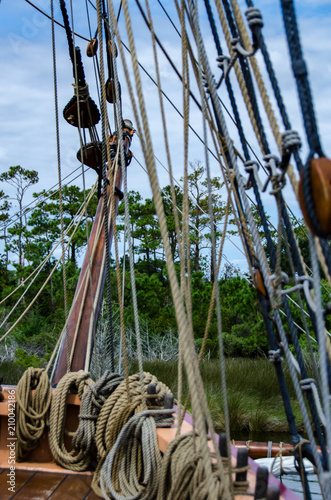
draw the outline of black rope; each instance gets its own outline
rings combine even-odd
[[[308,79],[308,74],[305,62],[303,58],[299,34],[293,2],[292,0],[281,0],[282,12],[291,60],[293,73],[296,80],[301,108],[308,142],[310,149],[310,157],[317,153],[320,156],[324,156],[321,147],[315,115],[314,111],[313,102]]]
[[[234,115],[234,120],[237,127],[241,143],[246,161],[250,159],[247,143],[244,133],[239,113],[231,84],[229,79],[226,79],[226,85],[231,105]],[[219,38],[210,4],[209,0],[204,1],[208,16],[208,17],[214,40],[217,52],[219,56],[223,54]]]
[[[74,47],[72,32],[70,28],[69,18],[64,0],[60,0],[60,6],[63,18],[68,44],[70,58],[72,62],[73,68],[73,76],[76,81],[76,69],[77,71],[77,80],[79,86],[85,86],[85,76],[79,47]]]
[[[292,442],[295,447],[300,441],[300,436],[298,433],[295,422],[295,418],[293,412],[287,387],[282,366],[280,362],[273,362],[274,365],[283,401],[284,408],[286,415]],[[270,347],[273,351],[277,351],[278,347],[276,341],[272,324],[270,319],[269,312],[269,301],[264,297],[260,294],[258,294],[260,306],[266,329],[268,339]]]
[[[274,94],[280,113],[284,126],[286,130],[290,130],[291,126],[282,96],[275,73],[264,39],[263,35],[261,30],[258,30],[255,36],[257,37],[258,42],[266,67]],[[302,169],[302,162],[300,157],[297,151],[294,151],[294,156],[297,167],[299,171]],[[246,0],[248,7],[253,7],[253,0]]]
[[[253,112],[261,141],[262,145],[263,153],[265,155],[270,153],[270,151],[259,111],[252,78],[247,59],[239,56],[239,62],[245,82],[246,87],[249,95],[252,107]],[[233,18],[231,9],[228,0],[222,0],[232,37],[235,38],[240,38]]]
[[[52,17],[29,0],[25,0],[26,2],[48,19],[52,21]],[[74,31],[71,33],[85,41],[89,42],[90,40],[83,36],[79,34]],[[54,23],[61,27],[65,29],[65,26],[56,20],[54,18]]]

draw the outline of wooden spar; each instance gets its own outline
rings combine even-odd
[[[68,316],[68,333],[64,332],[59,351],[59,355],[53,381],[55,385],[67,372],[67,345],[66,334],[69,338],[69,347],[72,354],[71,371],[77,371],[85,368],[88,336],[91,332],[91,341],[93,346],[93,335],[97,322],[102,300],[106,274],[105,256],[106,240],[103,220],[104,212],[103,194],[99,201],[89,240],[88,247],[84,259],[76,289],[74,300]],[[123,124],[123,140],[125,153],[127,156],[134,130],[130,121],[126,119]],[[115,214],[117,213],[122,176],[120,163],[115,173],[114,186],[115,192],[113,198],[115,206]],[[109,245],[110,247],[113,235],[112,207],[108,203],[108,227]],[[107,195],[109,200],[111,186],[107,187]]]

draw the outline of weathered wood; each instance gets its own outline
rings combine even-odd
[[[70,353],[73,348],[71,371],[77,371],[84,368],[87,352],[87,340],[90,331],[93,344],[93,333],[95,329],[102,301],[103,291],[106,277],[105,254],[106,244],[103,220],[104,208],[103,194],[100,198],[91,232],[88,246],[89,248],[85,255],[79,278],[73,303],[68,318],[68,332]],[[53,382],[57,383],[67,371],[67,347],[66,334],[64,334],[61,344],[59,357],[54,377]],[[120,165],[115,175],[115,192],[113,198],[116,215],[119,202],[119,196],[122,180],[122,175]],[[124,146],[126,154],[130,145],[133,129],[128,127],[124,127]],[[109,206],[108,212],[109,242],[110,247],[113,235],[113,227],[111,223],[111,207]],[[110,198],[110,191],[113,187],[108,186],[107,193]],[[75,332],[78,327],[75,345],[74,344]],[[89,258],[91,266],[89,271]],[[92,279],[90,283],[90,275]]]

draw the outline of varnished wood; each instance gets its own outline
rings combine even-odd
[[[91,478],[86,476],[78,475],[67,475],[63,482],[59,486],[52,495],[51,500],[63,500],[67,498],[69,500],[83,500],[90,491],[91,489]]]
[[[7,470],[3,470],[0,474],[0,496],[1,500],[8,500],[12,498],[16,498],[22,500],[76,500],[96,500],[100,498],[94,492],[91,487],[92,477],[76,473],[75,475],[67,474],[66,471],[61,474],[30,471],[17,471],[15,475],[15,493],[9,491],[6,485]]]
[[[96,38],[92,38],[92,40],[88,43],[87,48],[87,55],[88,57],[92,57],[96,54],[98,47],[98,41]]]
[[[34,473],[30,472],[31,476],[27,482],[21,486],[18,496],[20,500],[28,500],[32,499],[37,500],[46,500],[56,491],[68,475],[64,473],[61,474],[40,472]]]
[[[317,218],[325,237],[331,237],[331,160],[327,158],[323,157],[321,158],[316,158],[311,160],[310,169],[310,180],[312,197]],[[298,200],[306,223],[313,233],[316,234],[316,228],[314,228],[311,222],[305,200],[303,189],[302,176],[301,176],[298,187]]]
[[[0,476],[0,496],[1,500],[8,500],[15,496],[13,492],[8,490],[9,485],[7,482],[9,479],[7,475],[9,470],[5,469]],[[15,493],[17,493],[24,484],[31,479],[35,472],[33,472],[22,470],[15,470]],[[19,494],[16,498],[20,498]]]

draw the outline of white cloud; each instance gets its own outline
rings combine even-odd
[[[41,189],[57,182],[57,165],[54,114],[52,52],[49,20],[45,20],[22,0],[15,2],[2,2],[0,19],[1,29],[0,48],[2,56],[0,63],[0,107],[1,111],[0,132],[0,172],[5,171],[11,165],[21,164],[24,168],[39,170]],[[298,2],[299,26],[307,64],[310,71],[310,78],[321,136],[326,152],[330,155],[331,134],[329,85],[331,74],[331,63],[329,53],[331,11],[329,1]],[[254,2],[261,9],[265,25],[263,30],[288,109],[293,128],[298,129],[305,140],[295,84],[293,79],[279,6],[268,0]],[[56,28],[59,113],[61,137],[61,148],[63,176],[67,175],[79,165],[75,158],[79,145],[77,130],[62,119],[62,109],[72,96],[72,72],[64,29]],[[143,89],[156,156],[166,165],[166,160],[157,89],[147,76],[142,73]],[[181,118],[165,100],[165,104],[174,171],[177,179],[182,176],[183,156],[183,124]],[[155,14],[155,29],[177,67],[181,71],[180,40],[157,4],[153,2],[152,7]],[[150,35],[139,15],[134,10],[133,23],[139,60],[155,79],[154,61]],[[182,112],[182,90],[177,77],[158,48],[160,68],[163,89]],[[128,189],[140,189],[143,197],[151,194],[147,177],[134,161],[128,170]],[[87,77],[93,99],[97,100],[92,60],[85,58],[86,43],[76,38],[76,43],[81,46]],[[75,30],[88,36],[85,13],[75,1]],[[122,86],[124,118],[134,119],[118,57],[118,63]],[[204,25],[205,41],[215,75],[220,74],[215,61],[215,51],[206,21]],[[204,153],[200,141],[190,132],[190,160],[201,158],[204,162]],[[190,102],[190,122],[202,136],[201,116],[195,104]],[[259,153],[246,113],[240,105],[248,139]],[[139,160],[143,161],[139,140],[135,137],[131,148]],[[162,185],[170,183],[164,171],[159,165],[159,176]],[[265,201],[268,208],[274,213],[274,201],[266,196]],[[96,29],[95,13],[90,8],[92,31]],[[229,127],[235,138],[235,144],[240,148],[238,139],[233,126],[229,123]],[[293,194],[289,188],[287,192],[291,205],[295,206]],[[48,2],[41,0],[37,4],[44,9],[49,9]],[[211,160],[214,173],[220,174],[215,162]],[[88,177],[90,183],[96,178],[92,171]],[[237,86],[233,84],[239,103],[240,97]],[[225,89],[221,88],[220,93],[226,102]],[[227,53],[225,42],[221,36],[223,49]],[[247,3],[242,0],[240,4],[245,9]],[[175,24],[179,27],[179,22],[174,15]],[[122,17],[121,28],[125,24]],[[203,15],[202,3],[200,9]],[[61,19],[58,11],[57,18]]]

